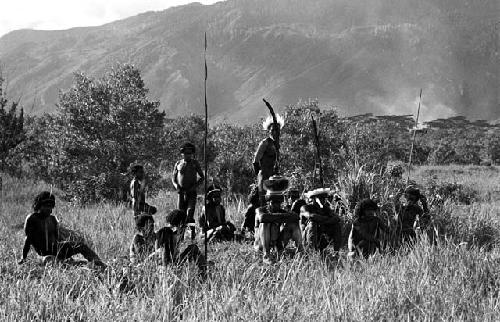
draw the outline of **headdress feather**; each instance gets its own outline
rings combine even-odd
[[[263,122],[262,125],[264,130],[268,130],[270,126],[274,123],[272,116],[268,116]],[[281,115],[277,114],[276,115],[277,122],[280,126],[280,130],[285,124],[285,120]]]

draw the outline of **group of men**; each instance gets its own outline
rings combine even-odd
[[[332,206],[332,194],[329,189],[318,188],[301,195],[297,189],[290,187],[288,179],[280,175],[277,169],[279,146],[276,141],[282,125],[275,122],[267,122],[264,126],[270,135],[259,144],[253,163],[257,178],[257,185],[252,186],[249,202],[241,229],[242,234],[250,235],[254,240],[255,249],[263,252],[263,261],[271,264],[274,260],[272,250],[278,255],[283,252],[289,241],[293,241],[298,252],[308,248],[323,252],[330,244],[336,252],[342,245],[342,224],[338,208]],[[182,249],[186,227],[190,233],[191,242],[196,239],[195,211],[198,187],[206,178],[199,163],[194,157],[196,150],[194,144],[186,143],[179,149],[183,158],[175,164],[172,176],[172,183],[178,194],[177,209],[170,211],[166,217],[165,226],[156,231],[154,227],[157,208],[146,202],[147,186],[144,168],[140,165],[131,166],[132,179],[130,185],[130,194],[136,230],[129,248],[130,261],[133,265],[148,261],[156,261],[165,265],[173,262],[194,261],[201,267],[206,265],[204,256],[195,243],[186,242],[186,249]],[[45,190],[37,196],[33,205],[34,212],[26,218],[25,227],[26,236],[21,263],[25,260],[31,247],[47,262],[57,260],[65,261],[80,253],[90,262],[99,267],[106,267],[98,256],[85,242],[64,239],[60,236],[57,218],[51,214],[55,204],[55,196]],[[348,239],[349,255],[367,257],[380,248],[382,234],[388,231],[388,226],[377,217],[378,204],[370,198],[357,203]],[[207,241],[231,240],[239,236],[236,227],[227,219],[221,196],[222,191],[219,186],[211,183],[206,192],[206,204],[199,217],[199,225]],[[426,198],[412,185],[395,196],[395,207],[398,218],[398,233],[406,242],[415,237],[415,225],[429,220]],[[400,199],[404,192],[407,203],[402,205]]]

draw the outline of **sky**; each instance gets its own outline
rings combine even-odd
[[[193,2],[199,2],[205,4],[211,4],[221,0],[8,0],[1,3],[0,8],[0,37],[9,32],[14,30],[27,28],[31,29],[54,30],[66,29],[75,27],[100,25],[148,11],[158,11],[166,9],[173,6],[181,5]]]

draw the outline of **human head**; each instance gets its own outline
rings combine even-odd
[[[357,203],[354,212],[355,217],[359,218],[360,217],[371,216],[375,215],[376,212],[379,208],[376,202],[371,199],[366,198],[368,199],[364,199]]]
[[[420,191],[417,187],[410,185],[405,190],[404,195],[405,193],[405,198],[410,202],[416,202],[420,199],[421,193],[420,195]]]
[[[144,167],[142,165],[138,164],[131,166],[131,172],[134,177],[140,180],[144,179],[144,175],[145,175],[144,171]]]
[[[180,151],[182,155],[185,160],[189,160],[192,159],[193,156],[196,151],[196,149],[194,145],[192,143],[188,142],[184,144],[183,144],[180,150]]]
[[[207,189],[207,201],[209,201],[209,202],[217,205],[221,203],[221,192],[222,192],[221,188],[215,185],[210,185]]]
[[[292,203],[300,198],[300,191],[296,188],[291,188],[287,191],[286,195],[289,203],[292,204]]]
[[[175,227],[182,227],[186,224],[187,216],[186,212],[183,210],[179,209],[175,209],[170,212],[166,217],[166,223],[168,226]]]
[[[265,197],[267,203],[270,208],[271,211],[276,211],[282,208],[281,207],[281,206],[284,201],[284,197],[283,194],[279,193],[273,193],[268,191]]]
[[[55,206],[55,196],[49,192],[47,191],[43,191],[37,195],[34,200],[33,205],[32,204],[34,212],[39,212],[46,215],[51,215],[52,211]]]
[[[136,217],[135,216],[136,230],[142,233],[146,236],[150,236],[154,231],[154,220],[152,216],[151,215],[143,214],[145,215],[140,215]]]

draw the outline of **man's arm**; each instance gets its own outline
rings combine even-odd
[[[178,162],[177,162],[174,167],[174,168],[171,180],[173,185],[176,190],[179,190],[178,181],[177,183],[178,169]]]
[[[196,184],[199,185],[204,181],[205,177],[205,176],[201,167],[200,163],[196,160],[196,170],[198,174],[199,178]]]
[[[135,212],[139,210],[139,206],[141,202],[140,198],[139,185],[138,181],[134,179],[131,185],[132,206]]]
[[[256,174],[260,171],[260,162],[264,154],[264,153],[268,146],[268,139],[261,141],[255,154],[253,162],[254,170]]]
[[[25,221],[24,228],[25,233],[26,237],[24,243],[22,253],[22,259],[17,263],[21,264],[25,261],[30,250],[31,244],[31,237],[33,233],[33,231],[32,224],[30,220],[30,216],[28,216]]]
[[[22,252],[22,259],[17,263],[20,264],[24,263],[30,250],[31,243],[30,242],[28,237],[25,238],[23,249]]]

